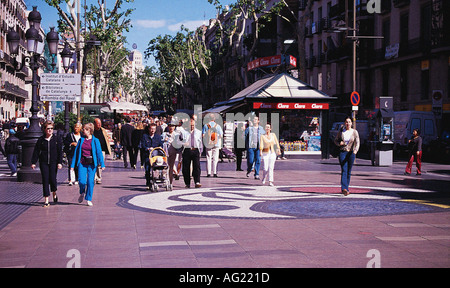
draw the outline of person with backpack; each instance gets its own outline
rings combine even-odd
[[[203,141],[206,148],[206,155],[207,163],[206,167],[207,173],[207,177],[211,177],[212,172],[214,177],[218,177],[217,172],[217,166],[219,159],[219,154],[221,146],[221,140],[223,137],[223,131],[220,125],[215,122],[216,118],[215,114],[211,113],[207,115],[209,116],[210,122],[204,125],[202,133]]]
[[[10,129],[9,132],[9,137],[6,139],[5,144],[4,153],[6,156],[8,165],[11,171],[11,176],[13,177],[17,176],[17,159],[19,152],[18,145],[19,147],[19,138],[16,137],[14,129]]]

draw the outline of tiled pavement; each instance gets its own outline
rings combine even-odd
[[[424,163],[425,174],[420,178],[402,175],[405,162],[396,162],[392,167],[371,167],[366,160],[358,159],[351,182],[353,194],[347,197],[338,195],[339,169],[335,159],[322,160],[291,159],[276,162],[276,188],[261,187],[260,181],[245,177],[245,172],[234,172],[234,163],[219,163],[219,178],[201,178],[203,188],[186,190],[182,180],[175,181],[175,191],[151,193],[145,192],[143,172],[140,168],[136,170],[124,169],[121,161],[108,160],[102,185],[95,185],[93,207],[78,203],[78,186],[70,187],[61,180],[58,191],[59,203],[48,208],[42,207],[41,185],[11,182],[2,178],[0,190],[2,211],[11,207],[22,207],[16,218],[8,221],[0,231],[0,267],[64,267],[77,265],[84,267],[165,267],[173,268],[222,267],[244,268],[265,267],[365,267],[374,263],[382,267],[450,267],[450,221],[448,187],[450,181],[449,166]],[[357,216],[349,217],[342,211],[358,209],[361,203],[365,205]],[[292,207],[299,210],[291,215],[273,209]],[[249,213],[234,217],[233,212],[245,208]],[[305,207],[317,209],[306,216],[302,214]],[[28,196],[10,200],[25,189]],[[141,207],[146,200],[153,205],[151,210]],[[253,197],[251,207],[245,206],[249,197]],[[227,211],[226,215],[214,216],[217,211]],[[335,214],[323,216],[331,211],[341,211]],[[204,164],[202,160],[202,176],[205,176]],[[60,178],[66,175],[66,170],[60,172]],[[292,195],[295,199],[283,198]],[[1,219],[7,216],[0,212]],[[378,203],[389,204],[381,207]],[[144,202],[132,202],[137,199]],[[260,218],[254,215],[268,216]]]

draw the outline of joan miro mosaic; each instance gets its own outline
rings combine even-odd
[[[264,186],[257,186],[249,188],[234,187],[190,189],[134,195],[121,198],[118,205],[125,208],[155,213],[161,213],[173,215],[207,217],[262,219],[288,219],[342,217],[354,217],[384,215],[419,213],[441,211],[443,208],[403,200],[402,194],[429,193],[430,191],[415,189],[375,187],[352,187],[349,197],[336,192],[340,189],[336,186],[317,185],[313,186],[280,186],[276,187]]]

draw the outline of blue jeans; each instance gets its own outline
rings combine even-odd
[[[79,182],[80,194],[86,193],[85,196],[85,200],[90,201],[92,201],[92,198],[94,186],[94,181],[96,172],[96,168],[93,164],[89,164],[87,165],[79,163],[78,168],[78,174]]]
[[[11,171],[11,174],[13,174],[17,172],[17,154],[8,154],[7,157],[7,163]]]
[[[349,152],[343,152],[341,151],[339,155],[339,161],[341,168],[341,190],[347,189],[345,190],[349,191],[349,187],[351,175],[351,172],[355,158],[355,153],[354,155],[353,151]]]
[[[255,174],[253,175],[258,176],[259,174],[261,160],[260,157],[260,152],[259,148],[248,148],[247,151],[247,173],[250,173],[252,169],[253,164],[254,164]]]

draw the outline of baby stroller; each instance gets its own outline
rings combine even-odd
[[[149,186],[151,192],[157,192],[159,187],[158,184],[162,184],[162,186],[166,188],[166,191],[172,191],[172,186],[170,183],[168,176],[168,169],[167,154],[161,147],[157,147],[150,150],[149,154],[150,168],[150,188]]]
[[[121,144],[120,143],[116,143],[114,146],[114,151],[113,160],[120,159],[121,159],[121,157],[123,149]]]

